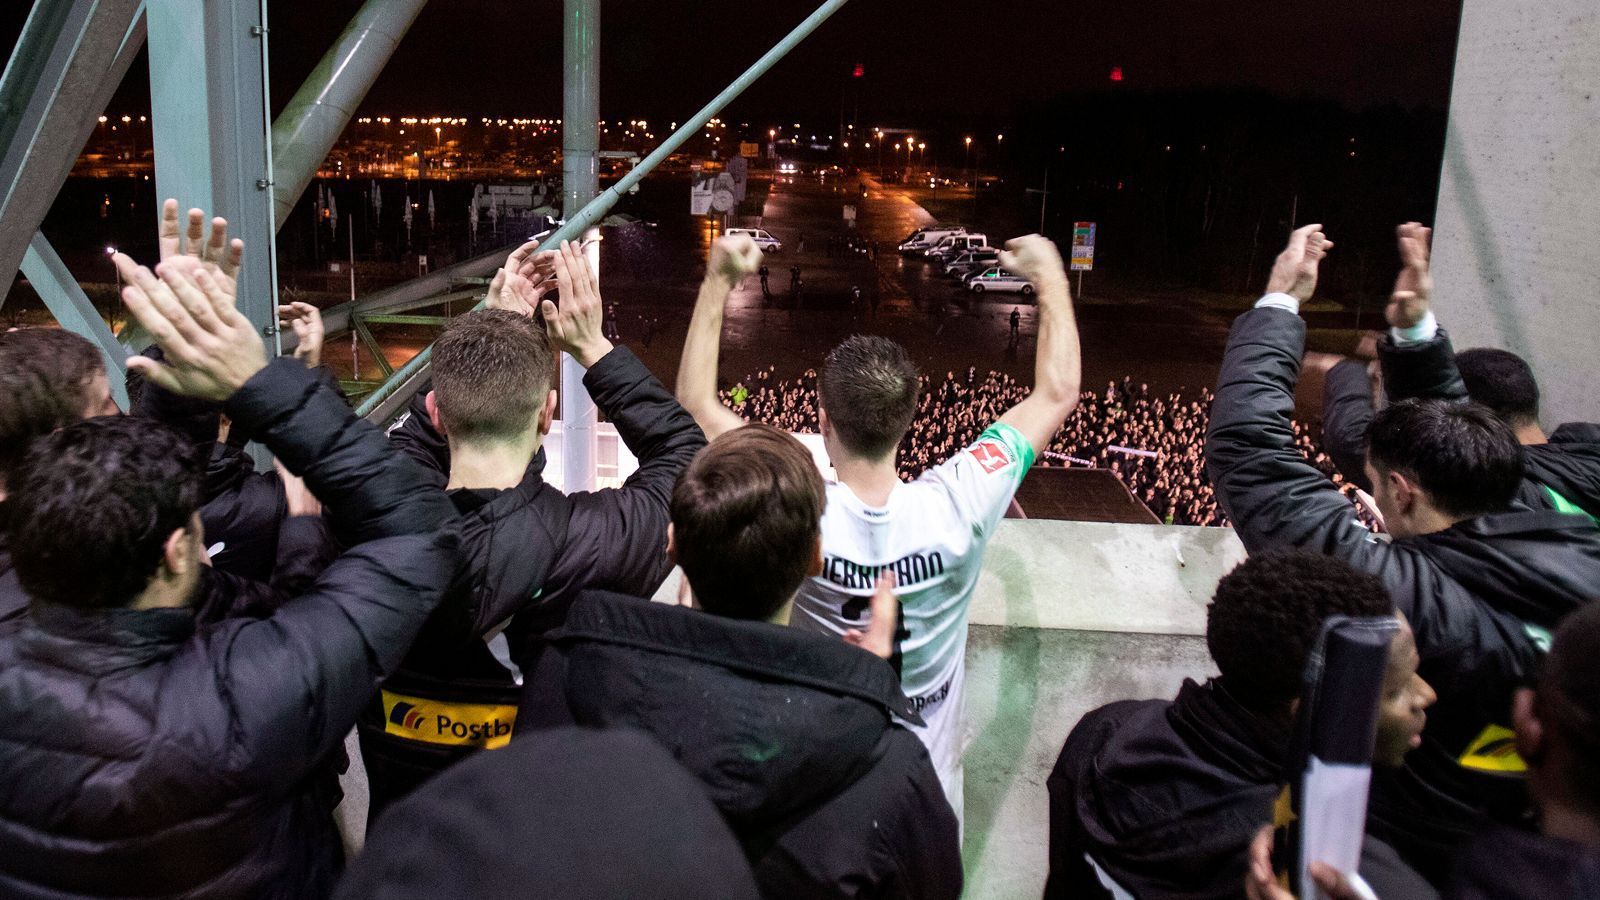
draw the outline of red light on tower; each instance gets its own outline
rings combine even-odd
[[[854,66],[852,77],[857,78],[864,78],[864,65],[859,63]]]
[[[1113,82],[1122,82],[1124,79],[1124,75],[1122,67],[1118,66],[1113,66],[1110,72],[1110,80]]]

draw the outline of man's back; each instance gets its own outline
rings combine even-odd
[[[860,627],[880,572],[893,572],[902,613],[895,662],[905,692],[927,725],[913,728],[926,743],[953,807],[960,811],[964,716],[964,667],[968,608],[979,576],[984,550],[1034,457],[1028,443],[1007,426],[994,425],[971,446],[913,482],[895,486],[884,507],[871,507],[861,501],[849,486],[836,482],[828,484],[828,504],[822,520],[823,572],[802,584],[791,625],[834,635]]]
[[[567,663],[563,682],[541,686],[564,694],[573,720],[589,727],[633,726],[649,732],[700,780],[739,838],[767,896],[957,897],[962,889],[956,823],[919,740],[890,721],[890,711],[909,712],[890,671],[881,661],[843,643],[764,623],[731,620],[700,612],[612,594],[584,594],[551,642]]]
[[[309,590],[268,617],[206,623],[194,606],[163,609],[83,608],[36,601],[0,635],[0,786],[0,892],[8,896],[176,896],[305,897],[327,893],[342,859],[330,816],[337,797],[316,773],[336,754],[376,680],[391,672],[455,570],[456,534],[436,531],[451,515],[442,493],[415,490],[418,471],[389,451],[377,431],[355,420],[346,403],[288,360],[253,378],[230,402],[229,411],[329,502],[335,533],[351,548]]]
[[[1176,701],[1121,701],[1088,713],[1073,730],[1050,777],[1050,874],[1046,898],[1107,897],[1102,877],[1137,896],[1236,897],[1253,834],[1271,819],[1282,778],[1281,759],[1287,748],[1289,734],[1247,711],[1214,682],[1203,685],[1186,682]],[[1092,857],[1098,873],[1084,857]]]

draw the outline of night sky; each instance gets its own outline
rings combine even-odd
[[[810,118],[820,126],[837,119],[851,68],[860,63],[868,76],[857,84],[863,125],[924,124],[942,117],[1002,119],[1023,106],[1064,94],[1106,88],[1112,66],[1123,68],[1126,89],[1256,88],[1277,96],[1333,99],[1356,109],[1386,104],[1444,107],[1448,97],[1461,0],[1348,0],[1326,4],[1295,4],[1272,0],[1103,0],[1096,2],[987,2],[854,0],[728,110],[729,118]],[[364,111],[394,114],[560,115],[560,0],[434,0],[422,14],[371,93]],[[808,2],[729,0],[604,0],[602,110],[607,117],[673,120],[690,114],[814,7]],[[274,104],[283,104],[357,8],[360,0],[274,0],[270,6]],[[0,12],[0,41],[9,50],[20,28],[26,4],[14,2]],[[124,110],[147,103],[142,64],[113,105]]]

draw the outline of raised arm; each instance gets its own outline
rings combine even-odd
[[[1320,260],[1331,246],[1316,224],[1297,230],[1275,264],[1266,294],[1256,307],[1237,318],[1230,334],[1212,408],[1205,448],[1207,468],[1219,501],[1247,549],[1252,552],[1278,547],[1301,547],[1347,558],[1359,557],[1379,548],[1355,519],[1353,508],[1336,487],[1295,448],[1292,418],[1295,388],[1304,351],[1306,327],[1297,310],[1314,292]]]
[[[716,384],[722,326],[727,298],[742,278],[760,268],[763,255],[747,235],[724,236],[713,243],[705,277],[699,292],[686,339],[677,380],[677,397],[710,439],[745,424],[740,416],[723,406],[717,393]]]
[[[278,764],[250,776],[272,784],[292,783],[339,745],[378,683],[391,674],[456,573],[459,540],[452,506],[441,490],[425,487],[419,468],[389,446],[377,429],[358,418],[338,394],[297,361],[283,358],[267,365],[261,338],[237,310],[218,278],[190,262],[167,260],[160,279],[120,254],[115,262],[130,284],[123,295],[129,309],[167,353],[167,365],[134,356],[128,364],[159,386],[178,393],[223,401],[236,423],[260,440],[327,505],[335,531],[351,549],[337,560],[304,596],[291,600],[268,619],[224,622],[202,634],[231,691],[228,700],[237,727]]]
[[[1014,428],[1028,440],[1036,454],[1044,452],[1056,432],[1078,404],[1081,375],[1081,350],[1068,283],[1061,256],[1053,243],[1037,234],[1009,240],[1000,257],[1001,265],[1024,276],[1034,284],[1038,296],[1039,324],[1034,387],[1030,395],[1002,416],[1000,422]]]
[[[1432,282],[1430,268],[1431,229],[1414,222],[1397,227],[1397,240],[1402,267],[1386,310],[1390,331],[1378,344],[1386,391],[1391,402],[1409,399],[1439,399],[1462,402],[1470,399],[1456,363],[1454,351],[1448,336],[1438,325],[1431,308]]]

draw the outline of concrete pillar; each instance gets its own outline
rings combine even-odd
[[[1593,388],[1594,347],[1600,332],[1600,254],[1594,250],[1594,235],[1600,232],[1600,7],[1592,0],[1465,0],[1435,232],[1435,308],[1442,323],[1451,329],[1457,349],[1494,345],[1521,354],[1534,367],[1544,396],[1543,423],[1549,429],[1564,421],[1600,419]]]

